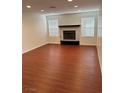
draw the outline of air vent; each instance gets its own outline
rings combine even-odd
[[[54,6],[50,6],[50,8],[55,9],[53,8],[57,8]]]

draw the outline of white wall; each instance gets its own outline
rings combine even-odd
[[[49,20],[51,18],[58,18],[59,22],[59,25],[81,25],[81,17],[94,16],[95,18],[96,23],[95,28],[95,36],[93,37],[80,37],[80,44],[83,45],[96,45],[97,44],[96,40],[97,42],[97,22],[98,12],[84,12],[86,13],[81,13],[71,14],[67,14],[52,16],[47,16],[47,20]],[[60,43],[60,36],[56,37],[54,37],[48,36],[49,40],[49,43]],[[80,36],[79,34],[78,36]]]
[[[79,14],[66,14],[64,15],[60,15],[58,16],[59,20],[59,25],[79,25],[81,23],[80,16]]]
[[[23,13],[22,18],[22,52],[24,53],[38,47],[43,45],[47,43],[47,32],[46,17],[43,15],[39,14],[27,13]]]
[[[98,32],[97,37],[97,48],[98,56],[100,64],[101,69],[102,67],[102,14],[100,12],[98,19],[98,27],[97,34]]]

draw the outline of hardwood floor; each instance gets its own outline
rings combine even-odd
[[[96,47],[90,46],[82,46],[60,45],[48,44],[46,45],[41,47],[27,53],[23,54],[23,93],[102,93],[102,81],[100,68],[97,55]]]

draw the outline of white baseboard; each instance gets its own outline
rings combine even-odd
[[[89,46],[98,46],[95,44],[84,44],[80,43],[80,45]],[[59,42],[50,42],[47,44],[62,44]]]
[[[95,44],[81,44],[80,42],[80,45],[84,45],[93,46],[98,46]]]
[[[44,43],[44,44],[34,47],[23,52],[21,53],[23,54],[33,50],[40,47],[45,45],[49,43]]]
[[[102,74],[102,58],[99,56],[103,56],[99,54],[99,50],[97,45],[97,51],[99,63],[101,71]]]
[[[60,44],[60,42],[50,42],[47,44]]]

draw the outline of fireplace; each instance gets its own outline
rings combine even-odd
[[[76,39],[76,35],[75,30],[67,30],[69,31],[65,30],[63,32],[63,37],[66,41],[67,39],[70,40],[75,40]]]
[[[79,45],[79,41],[77,40],[76,39],[76,31],[74,30],[63,30],[63,40],[61,40],[61,44],[68,45]]]
[[[80,43],[79,39],[80,41],[80,28],[81,30],[80,25],[61,25],[60,27],[59,25],[60,35],[60,43],[64,45],[79,45]]]

